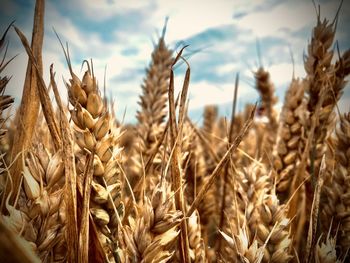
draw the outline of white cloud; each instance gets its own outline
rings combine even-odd
[[[80,0],[74,3],[68,2],[67,7],[77,9],[77,15],[84,15],[91,23],[100,22],[111,18],[120,19],[120,15],[124,15],[130,11],[138,11],[141,15],[139,25],[133,25],[133,32],[127,27],[117,28],[113,31],[109,32],[111,39],[106,42],[101,36],[101,32],[88,32],[89,24],[84,30],[77,25],[65,14],[60,13],[53,2],[47,2],[46,23],[46,31],[43,56],[44,62],[44,74],[47,84],[49,79],[49,64],[55,63],[56,79],[64,95],[65,89],[61,77],[69,78],[69,73],[67,67],[63,60],[64,56],[57,39],[52,32],[52,26],[56,29],[63,41],[69,42],[73,66],[76,73],[81,77],[80,68],[83,59],[93,59],[95,73],[102,89],[105,65],[107,65],[107,87],[109,92],[114,93],[119,116],[127,106],[127,120],[133,119],[137,107],[138,95],[141,91],[140,85],[143,77],[138,73],[130,79],[116,80],[118,76],[123,76],[130,70],[136,70],[147,66],[151,58],[152,47],[151,38],[155,36],[155,29],[161,29],[166,16],[170,17],[167,30],[166,39],[168,43],[174,43],[194,36],[209,29],[215,28],[219,30],[230,25],[237,26],[240,33],[231,39],[215,43],[189,60],[197,74],[201,75],[200,61],[210,61],[214,55],[227,55],[223,61],[233,60],[213,68],[213,73],[223,76],[240,71],[242,76],[242,80],[251,80],[253,76],[247,64],[251,64],[257,60],[256,50],[246,50],[256,41],[256,37],[262,38],[269,36],[280,37],[286,40],[290,45],[295,57],[295,70],[296,76],[305,76],[302,61],[302,51],[306,49],[309,36],[291,37],[290,32],[301,30],[305,27],[309,27],[311,31],[316,19],[312,3],[308,2],[287,0],[274,6],[269,10],[264,9],[259,11],[257,7],[266,5],[267,0],[253,1],[241,0],[237,1],[223,0],[214,2],[209,0],[185,1],[187,0],[169,1],[156,0],[152,1],[86,1]],[[219,83],[215,86],[205,81],[195,82],[190,83],[190,109],[198,109],[207,104],[223,104],[231,101],[234,83]],[[271,65],[267,67],[271,74],[272,81],[278,86],[289,82],[292,75],[292,65],[289,58],[289,46],[280,46],[275,43],[273,47],[262,50],[264,60],[271,61]],[[7,91],[20,98],[22,90],[27,59],[24,49],[11,50],[11,54],[20,53],[16,60],[9,65],[6,72],[13,76]],[[256,92],[246,83],[241,80],[239,96],[243,98],[256,99]],[[338,3],[327,3],[322,5],[322,10],[327,10],[327,17],[332,18]],[[176,76],[177,90],[182,86],[183,76]],[[123,51],[130,48],[138,51],[133,54],[125,55]],[[24,31],[30,37],[31,25],[27,25]],[[190,46],[194,49],[207,47],[208,43],[203,42],[200,47]],[[13,37],[18,41],[17,36]]]
[[[237,63],[227,63],[222,65],[221,65],[216,68],[216,73],[218,73],[220,75],[232,74],[236,72],[240,69],[240,65]]]
[[[313,21],[314,17],[310,16],[310,12],[305,12],[305,8],[310,7],[311,2],[306,2],[295,4],[295,1],[288,1],[283,4],[279,4],[269,10],[258,11],[249,13],[241,19],[240,19],[235,22],[243,28],[251,30],[252,34],[259,37],[282,35],[281,28],[287,28],[295,30],[299,29],[304,26],[305,26],[305,22]],[[291,3],[294,6],[291,9]]]
[[[168,25],[167,39],[171,42],[173,41],[186,39],[191,36],[211,28],[232,23],[233,10],[238,4],[233,1],[226,0],[218,1],[203,0],[199,1],[189,1],[185,0],[171,1],[167,1],[157,0],[157,7],[151,18],[151,23],[155,25],[161,24],[167,14],[170,17]]]
[[[346,97],[343,96],[339,102],[338,103],[339,110],[341,113],[345,113],[350,112],[350,96]]]
[[[68,42],[70,49],[70,53],[73,69],[79,77],[84,73],[80,72],[81,62],[85,59],[93,59],[95,73],[102,87],[105,67],[107,64],[107,86],[111,89],[115,88],[115,84],[108,81],[115,77],[123,74],[129,69],[137,68],[146,66],[151,56],[152,44],[148,36],[139,36],[125,35],[125,41],[104,42],[97,33],[85,33],[68,18],[58,13],[53,6],[49,4],[47,8],[47,18],[46,31],[44,39],[43,57],[44,71],[44,77],[48,84],[49,77],[49,65],[54,62],[56,77],[59,87],[64,86],[62,82],[62,75],[65,79],[69,79],[69,72],[64,58],[64,54],[56,37],[51,30],[53,26],[58,33],[63,43]],[[20,54],[7,68],[5,73],[13,76],[8,88],[10,94],[18,98],[21,96],[27,62],[27,56],[18,39],[17,34],[11,33],[12,40],[20,45],[20,49],[14,50],[12,47],[9,57],[15,54]],[[135,47],[138,51],[134,56],[124,56],[121,51],[129,45]],[[31,25],[23,30],[28,38]],[[140,82],[129,87],[139,89]],[[61,89],[65,94],[65,88]]]
[[[277,86],[284,85],[282,84],[290,83],[291,80],[293,75],[293,64],[289,63],[282,63],[278,64],[275,64],[271,66],[267,69],[270,73],[272,82]],[[302,64],[298,64],[294,66],[294,73],[296,78],[299,77],[303,77],[305,76],[305,72],[304,67]]]
[[[111,0],[101,0],[97,1],[93,0],[77,0],[75,1],[66,1],[66,3],[70,8],[79,9],[79,13],[80,12],[89,17],[92,21],[103,21],[118,15],[125,13],[129,11],[137,10],[141,10],[149,6],[151,2],[149,1],[130,0],[126,1],[118,0],[117,1]]]
[[[289,31],[297,31],[307,26],[313,26],[316,22],[316,13],[313,5],[311,1],[304,1],[286,0],[275,5],[269,10],[257,10],[249,13],[241,19],[238,19],[234,22],[241,27],[250,30],[254,36],[261,37],[272,36],[289,37],[285,30]],[[321,4],[321,17],[326,17],[329,19],[333,19],[339,6],[339,1],[330,1]]]
[[[23,50],[11,50],[10,54],[6,57],[8,58],[12,57],[14,54],[18,54],[18,55],[5,69],[2,74],[3,76],[7,76],[11,77],[6,89],[6,94],[13,96],[15,99],[15,103],[17,103],[17,100],[21,98],[23,85],[24,83],[25,71],[27,64],[27,56]]]
[[[189,90],[190,94],[189,109],[192,110],[200,108],[208,104],[213,104],[218,105],[228,103],[232,101],[233,95],[234,84],[232,83],[220,85],[216,86],[204,81],[200,81],[202,82],[194,83],[190,84]],[[256,91],[250,87],[249,87],[244,83],[240,83],[239,92],[238,96],[246,102],[251,99],[251,102],[253,102],[257,95]]]

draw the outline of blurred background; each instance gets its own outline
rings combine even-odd
[[[168,46],[176,52],[184,45],[189,45],[185,53],[191,67],[190,99],[189,114],[194,121],[201,122],[203,107],[208,104],[218,104],[220,116],[230,116],[235,74],[240,73],[240,84],[238,94],[238,110],[242,110],[246,103],[254,103],[258,98],[253,73],[261,65],[269,71],[279,99],[278,108],[282,105],[285,91],[291,80],[293,73],[298,77],[304,77],[303,55],[311,38],[312,29],[317,20],[315,8],[312,1],[298,0],[263,0],[253,1],[241,0],[193,1],[179,0],[175,1],[163,0],[135,1],[107,0],[102,1],[66,0],[59,1],[47,0],[46,5],[44,46],[43,50],[44,76],[48,84],[49,77],[49,65],[54,62],[58,84],[63,98],[67,102],[66,90],[62,78],[68,80],[69,74],[64,55],[53,29],[55,29],[63,42],[68,42],[74,70],[82,75],[81,64],[84,59],[92,59],[100,88],[103,88],[104,74],[106,70],[106,95],[114,101],[118,119],[122,119],[125,111],[125,122],[136,123],[135,114],[137,110],[142,81],[145,75],[145,70],[151,59],[151,53],[168,17],[165,39]],[[7,58],[18,55],[5,70],[5,74],[12,76],[6,92],[15,98],[15,106],[20,103],[27,62],[27,56],[15,32],[11,30],[9,37],[9,48]],[[30,40],[35,0],[1,0],[0,21],[0,32],[3,32],[11,21],[16,20],[16,24]],[[336,38],[341,52],[350,47],[350,1],[344,1],[339,16]],[[323,0],[315,2],[321,6],[321,16],[333,21],[341,1]],[[350,92],[349,84],[339,104],[340,112],[348,111],[350,107]],[[176,68],[176,86],[180,89],[184,75],[185,64]]]

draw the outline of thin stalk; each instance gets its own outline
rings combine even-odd
[[[223,186],[223,190],[221,204],[219,224],[219,229],[222,231],[225,223],[226,199],[228,183],[227,184],[229,174],[230,164],[232,162],[227,162],[225,169],[224,176]],[[232,143],[234,131],[235,111],[236,109],[237,97],[239,82],[239,74],[236,75],[234,94],[232,106],[231,120],[228,138],[229,145]],[[222,243],[222,238],[219,238],[217,248],[217,252],[220,252]]]

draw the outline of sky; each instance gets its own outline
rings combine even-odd
[[[200,123],[204,105],[215,104],[219,106],[220,115],[230,117],[231,107],[236,72],[240,74],[240,83],[238,93],[238,110],[242,110],[246,103],[255,103],[259,98],[254,86],[254,72],[262,64],[270,73],[279,101],[276,108],[280,109],[284,99],[285,92],[292,78],[293,71],[292,54],[294,59],[294,72],[296,77],[304,77],[303,56],[306,52],[313,27],[316,23],[316,13],[312,0],[218,0],[214,1],[206,0],[155,0],[141,1],[101,0],[97,1],[89,0],[62,1],[47,0],[45,8],[45,31],[43,52],[44,78],[48,84],[49,78],[49,65],[54,62],[58,85],[64,100],[67,101],[66,89],[62,79],[69,80],[69,74],[62,49],[54,33],[53,27],[64,42],[68,42],[74,71],[82,78],[81,64],[84,59],[93,59],[94,69],[101,88],[103,85],[105,68],[107,94],[115,103],[115,109],[120,120],[125,115],[125,122],[136,122],[135,114],[139,107],[138,103],[145,71],[151,60],[151,53],[164,25],[165,18],[169,17],[165,38],[167,45],[176,52],[184,45],[189,45],[186,52],[191,68],[191,80],[189,90],[189,115]],[[0,0],[0,33],[4,31],[7,26],[13,19],[15,23],[30,40],[32,28],[35,0]],[[8,36],[9,44],[8,58],[18,55],[5,70],[5,74],[12,76],[6,92],[14,97],[17,105],[20,103],[27,61],[27,56],[15,32],[11,30]],[[350,1],[345,0],[340,13],[336,37],[341,52],[350,47]],[[315,3],[320,5],[322,18],[333,20],[340,2],[332,0],[320,0]],[[339,105],[341,112],[350,111],[350,87],[348,84]],[[177,88],[181,87],[184,76],[185,65],[176,70],[175,84]],[[258,45],[260,52],[260,60],[258,54]]]

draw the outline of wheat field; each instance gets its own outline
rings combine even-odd
[[[239,77],[237,73],[231,115],[227,118],[218,116],[218,106],[208,104],[203,111],[203,124],[197,125],[188,116],[188,92],[191,87],[191,62],[182,55],[186,46],[176,52],[167,46],[164,34],[160,36],[152,54],[140,92],[136,124],[124,124],[116,115],[110,98],[104,97],[94,73],[93,62],[82,59],[83,75],[72,67],[68,44],[62,43],[57,33],[70,77],[61,84],[55,74],[54,64],[50,68],[50,83],[44,82],[42,55],[44,17],[44,0],[36,0],[34,27],[31,44],[16,23],[9,24],[0,41],[1,62],[0,67],[0,150],[0,262],[241,262],[248,263],[271,262],[315,262],[320,263],[349,262],[350,234],[350,113],[340,114],[337,105],[342,96],[350,70],[350,49],[343,53],[337,52],[335,35],[338,19],[325,18],[318,14],[307,45],[304,62],[306,78],[292,78],[285,96],[281,113],[276,110],[277,99],[273,82],[267,69],[261,67],[254,73],[255,83],[260,99],[256,104],[247,104],[242,112],[236,112]],[[14,58],[7,58],[6,35],[13,29],[21,41],[28,57],[28,62],[22,99],[11,118],[7,112],[15,100],[6,94],[6,85],[12,78],[1,73]],[[187,66],[180,94],[175,93],[174,80],[174,67],[180,63]],[[64,103],[59,92],[62,84],[68,91],[68,104]]]

